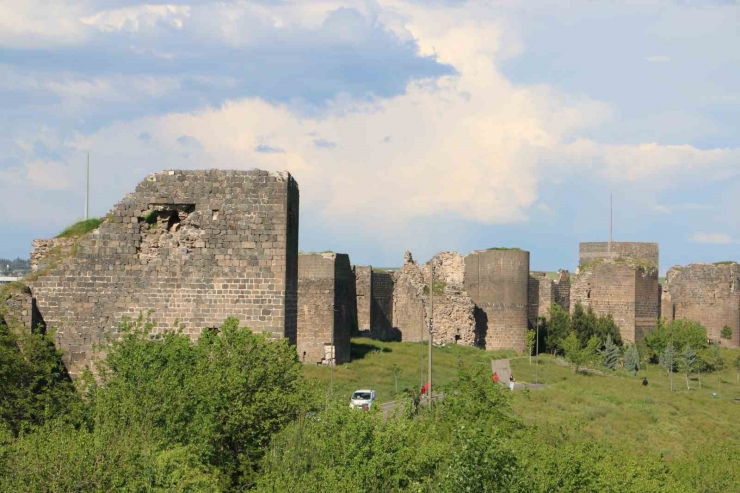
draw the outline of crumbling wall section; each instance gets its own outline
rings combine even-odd
[[[554,302],[556,303],[566,311],[570,311],[571,276],[569,271],[562,269],[558,271],[558,279],[555,280],[553,285],[554,297]]]
[[[442,252],[436,255],[426,264],[419,266],[413,259],[410,252],[406,252],[403,267],[394,273],[394,278],[396,289],[394,297],[394,327],[399,333],[401,340],[418,342],[429,338],[429,311],[430,305],[429,286],[431,279],[431,265],[435,267],[434,313],[434,327],[433,342],[437,345],[449,344],[476,345],[477,339],[474,315],[475,306],[463,288],[464,262],[463,257],[455,252]]]
[[[725,347],[740,347],[740,263],[729,264],[691,264],[685,267],[675,266],[668,270],[663,291],[663,312],[668,320],[681,319],[690,319],[703,324],[707,329],[709,338],[720,341]],[[721,331],[726,325],[732,332],[730,339],[721,338]]]
[[[71,256],[75,247],[76,240],[72,238],[55,238],[51,239],[37,239],[32,242],[32,251],[30,255],[31,264],[31,268],[34,272],[54,266],[63,259]]]
[[[229,315],[256,331],[268,331],[275,337],[285,337],[296,343],[297,290],[298,185],[287,172],[201,170],[196,171],[167,171],[150,175],[114,207],[97,230],[78,240],[77,251],[31,285],[41,313],[48,325],[55,328],[58,346],[65,351],[65,363],[73,376],[89,363],[94,343],[104,343],[107,334],[115,336],[121,319],[151,310],[156,332],[171,328],[176,324],[184,324],[186,333],[196,339],[203,328],[220,326]]]
[[[486,349],[514,349],[523,352],[526,348],[526,334],[528,323],[529,252],[517,249],[492,249],[471,252],[465,259],[465,290],[479,309],[476,316],[479,339]]]

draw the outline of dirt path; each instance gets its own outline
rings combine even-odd
[[[510,361],[514,359],[521,359],[519,358],[511,358],[505,359],[491,360],[492,374],[497,373],[499,377],[499,383],[504,386],[508,387],[509,383],[509,378],[512,373],[511,370]],[[544,388],[546,384],[537,384],[522,382],[515,382],[514,390],[518,390],[528,388],[532,389],[539,388]]]

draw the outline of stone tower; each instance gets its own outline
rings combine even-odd
[[[39,309],[48,326],[55,328],[58,346],[65,351],[65,363],[73,376],[90,361],[93,345],[104,342],[107,335],[115,335],[123,317],[133,318],[150,310],[157,332],[181,323],[192,338],[197,338],[203,329],[220,326],[228,316],[238,317],[241,323],[259,332],[266,331],[276,338],[284,337],[296,344],[297,302],[299,192],[297,183],[288,172],[200,170],[196,171],[166,171],[150,175],[112,209],[99,228],[82,239],[70,257],[31,285]]]

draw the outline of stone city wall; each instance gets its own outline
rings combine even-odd
[[[220,326],[227,317],[233,316],[255,331],[269,331],[275,338],[284,337],[296,343],[299,195],[297,183],[288,172],[200,170],[196,171],[167,171],[150,175],[113,208],[99,228],[80,240],[75,253],[31,285],[39,308],[48,326],[55,328],[58,346],[65,351],[65,364],[73,375],[91,361],[93,344],[105,342],[105,335],[115,335],[122,317],[135,317],[150,310],[157,332],[183,323],[186,332],[195,339],[204,328]]]
[[[726,347],[740,347],[740,264],[691,264],[685,267],[675,266],[668,270],[663,288],[663,314],[668,320],[681,319],[690,319],[701,323],[706,327],[709,339],[718,340]],[[730,327],[732,333],[730,339],[721,338],[721,332],[724,326]]]
[[[602,259],[584,268],[580,268],[577,272],[576,278],[571,288],[570,309],[572,314],[576,304],[580,303],[584,309],[592,308],[597,315],[611,314],[619,328],[623,341],[631,343],[643,337],[645,331],[655,327],[659,313],[658,284],[658,269],[647,268],[624,259],[614,260]]]
[[[395,286],[394,301],[394,328],[398,331],[402,341],[413,341],[428,340],[430,298],[429,291],[431,265],[435,266],[434,316],[434,343],[440,345],[452,343],[463,345],[476,345],[478,340],[475,323],[474,313],[475,305],[462,287],[464,258],[455,252],[442,252],[436,255],[426,264],[419,266],[413,259],[410,252],[406,252],[403,267],[394,273]]]
[[[598,258],[626,259],[628,258],[644,260],[650,262],[656,269],[659,265],[659,243],[632,242],[594,242],[579,243],[579,266],[590,260]]]
[[[474,251],[465,257],[465,273],[464,278],[465,290],[477,307],[476,320],[480,343],[488,350],[509,348],[521,351],[526,350],[526,334],[528,323],[529,252],[516,249],[501,250],[493,249]]]
[[[51,239],[37,239],[32,242],[32,251],[30,255],[31,267],[32,271],[36,271],[45,269],[72,255],[76,239],[72,238],[55,238]]]
[[[298,271],[298,316],[297,349],[299,358],[302,362],[310,364],[329,364],[332,358],[332,345],[336,365],[350,360],[350,335],[357,326],[356,298],[354,288],[354,275],[351,269],[348,255],[344,254],[326,253],[322,254],[299,254]]]
[[[372,266],[354,266],[354,272],[356,283],[356,298],[358,325],[358,331],[369,331],[371,327],[372,283]]]
[[[393,273],[389,272],[380,272],[373,270],[371,278],[371,311],[370,316],[371,326],[370,330],[372,338],[382,340],[400,340],[396,332],[393,327],[394,313],[394,294],[395,290]]]

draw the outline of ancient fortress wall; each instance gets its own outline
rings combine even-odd
[[[619,328],[622,339],[626,342],[634,342],[643,337],[645,331],[654,328],[659,314],[658,283],[658,269],[647,268],[622,259],[614,260],[596,260],[590,264],[580,268],[571,289],[571,313],[579,302],[585,310],[590,306],[597,315],[611,314]]]
[[[356,283],[356,296],[358,331],[369,331],[371,327],[372,283],[372,266],[354,266],[354,272]]]
[[[534,271],[530,273],[529,279],[528,294],[529,305],[528,308],[528,320],[530,328],[534,328],[537,322],[539,317],[549,318],[549,311],[552,304],[557,304],[567,312],[570,308],[570,273],[566,270],[559,270],[557,279],[550,279],[545,272]]]
[[[44,269],[52,266],[56,259],[64,258],[68,257],[72,254],[75,243],[75,239],[69,238],[54,238],[52,239],[37,239],[32,242],[32,251],[30,257],[32,271],[36,271],[40,269]]]
[[[464,278],[465,290],[482,313],[476,317],[481,342],[486,349],[512,348],[521,351],[526,350],[526,336],[528,316],[529,252],[520,250],[483,250],[470,253],[465,259],[465,273]]]
[[[297,349],[299,358],[302,362],[312,364],[328,364],[332,358],[332,342],[335,363],[339,364],[350,361],[350,337],[357,324],[356,297],[354,289],[354,274],[351,268],[348,255],[344,254],[324,253],[326,254],[300,254],[298,264],[298,318]]]
[[[297,183],[287,172],[202,170],[198,171],[167,171],[150,175],[113,208],[99,228],[81,240],[73,255],[31,284],[40,311],[48,326],[55,328],[58,346],[65,351],[65,363],[73,375],[90,361],[93,344],[104,342],[107,334],[115,334],[122,317],[135,317],[150,310],[158,331],[183,323],[185,332],[196,338],[203,328],[220,326],[228,316],[234,316],[255,331],[268,331],[275,337],[285,337],[295,344],[297,323],[298,226],[299,194]]]
[[[631,259],[644,260],[649,262],[657,268],[659,264],[659,247],[658,243],[633,242],[586,242],[584,243],[579,243],[579,266],[587,262],[587,261],[599,258],[626,259]]]
[[[435,274],[434,309],[434,327],[433,342],[438,345],[449,344],[476,345],[478,341],[474,315],[475,306],[463,288],[464,268],[464,258],[456,252],[440,252],[428,262],[420,266],[413,260],[410,252],[406,252],[403,267],[394,273],[395,288],[394,297],[394,326],[403,341],[429,340],[429,319],[430,303],[429,286],[431,279],[431,266],[434,265]]]
[[[707,329],[709,338],[720,341],[726,347],[740,347],[740,264],[734,263],[725,265],[703,264],[691,264],[685,267],[675,266],[668,270],[663,288],[663,312],[668,320],[679,319],[690,319],[702,323]],[[726,326],[730,327],[732,334],[729,340],[721,338],[721,329]]]
[[[389,272],[381,272],[373,271],[371,278],[371,315],[370,313],[371,326],[370,330],[373,338],[381,340],[400,340],[393,328],[394,312],[394,281],[393,274]]]

